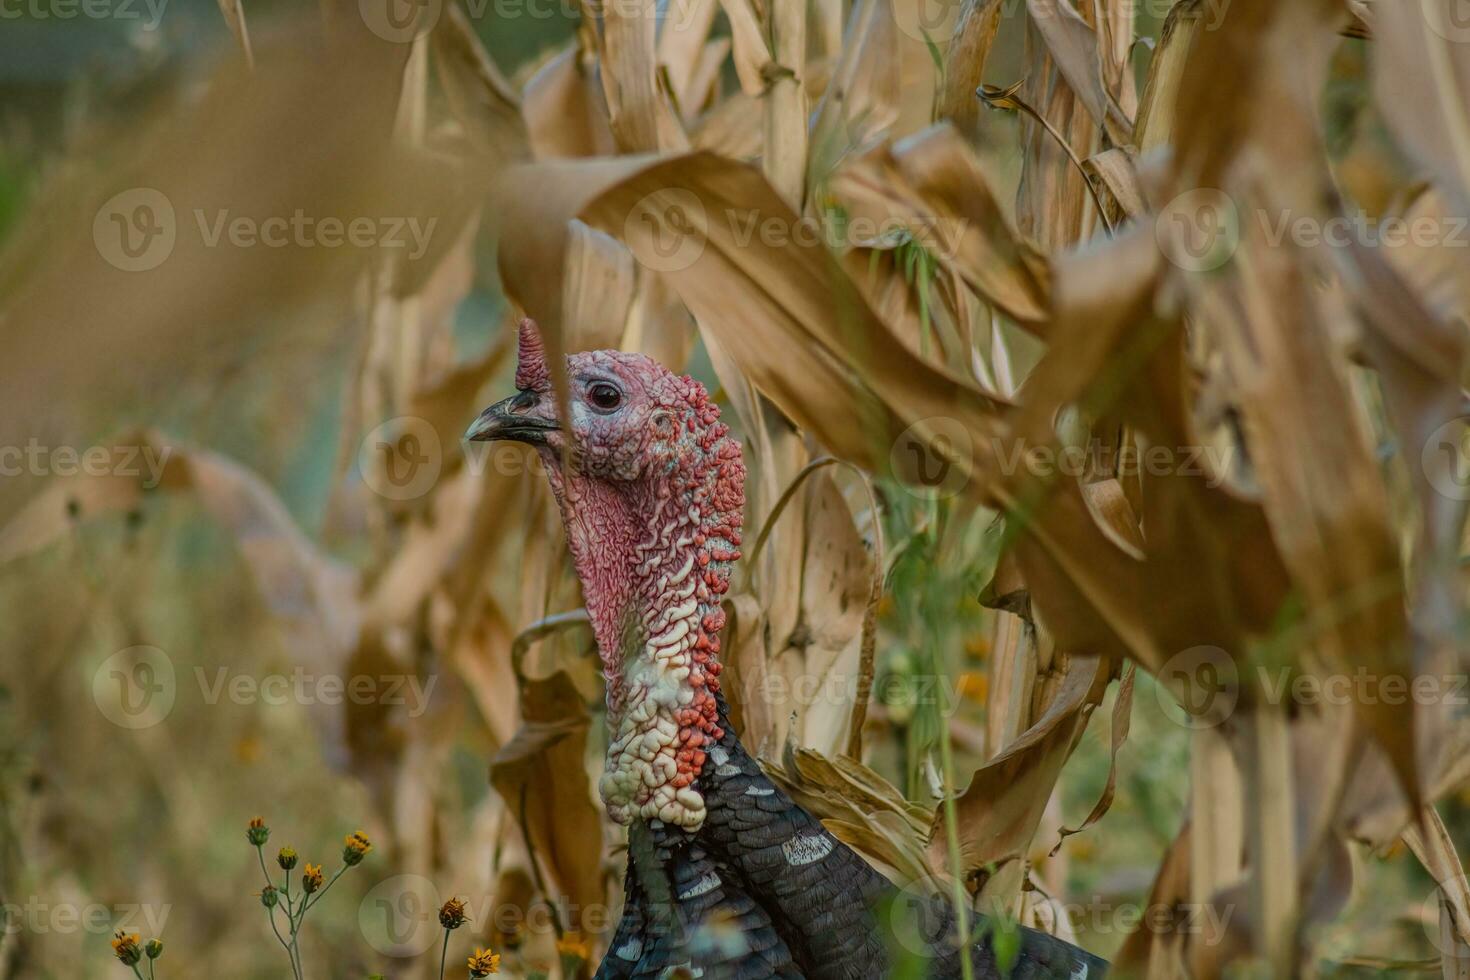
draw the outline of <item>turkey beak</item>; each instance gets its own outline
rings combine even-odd
[[[545,444],[546,434],[559,428],[555,421],[530,414],[537,406],[540,399],[535,391],[522,391],[485,409],[471,425],[465,434],[465,439],[472,441],[517,441],[535,445]]]

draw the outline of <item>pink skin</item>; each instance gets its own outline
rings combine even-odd
[[[723,736],[717,710],[719,633],[726,620],[719,601],[728,588],[730,565],[739,557],[745,471],[740,450],[702,386],[689,377],[677,377],[643,354],[593,350],[567,357],[572,422],[534,436],[564,520],[569,544],[604,667],[611,734],[607,773],[599,786],[611,814],[622,822],[654,817],[694,830],[704,819],[703,801],[695,785],[710,745]],[[518,420],[558,421],[543,345],[532,321],[522,321],[516,383],[523,393],[508,411]]]

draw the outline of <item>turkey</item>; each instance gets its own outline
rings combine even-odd
[[[745,750],[729,723],[720,684],[721,600],[740,549],[745,473],[741,451],[700,383],[671,373],[645,355],[612,351],[582,352],[567,357],[571,421],[558,419],[545,350],[533,321],[520,323],[516,394],[484,410],[465,435],[470,440],[515,440],[538,449],[559,507],[606,678],[608,751],[598,790],[610,815],[629,830],[624,912],[596,977],[609,979],[678,976],[755,980],[775,977],[829,980],[885,976],[897,955],[921,957],[928,977],[960,977],[960,955],[970,955],[976,978],[1002,977],[981,923],[976,940],[960,947],[949,904],[898,890],[779,789]],[[1096,980],[1107,963],[1049,935],[1023,929],[1009,977]]]

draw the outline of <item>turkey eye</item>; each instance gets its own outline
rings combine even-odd
[[[615,410],[621,405],[622,395],[618,388],[608,383],[595,383],[588,388],[588,400],[593,408],[601,412],[610,412]]]

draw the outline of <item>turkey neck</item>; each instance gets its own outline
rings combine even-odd
[[[725,735],[718,701],[720,632],[726,620],[719,601],[728,588],[730,567],[739,556],[744,471],[739,448],[716,420],[699,435],[692,435],[670,466],[634,481],[610,482],[573,475],[552,480],[606,678],[609,737],[607,765],[598,789],[611,816],[621,824],[652,818],[693,831],[704,823],[706,803],[696,783],[708,750]]]

